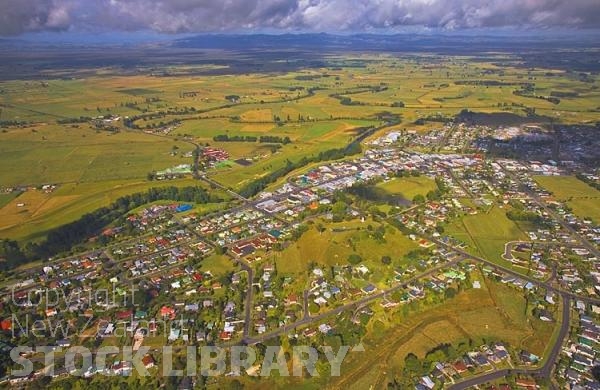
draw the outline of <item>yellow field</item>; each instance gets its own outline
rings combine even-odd
[[[0,236],[15,239],[37,239],[50,229],[72,221],[84,214],[100,207],[107,206],[121,196],[137,192],[142,192],[153,186],[164,186],[173,185],[178,186],[203,185],[191,179],[182,179],[159,183],[146,181],[133,182],[129,181],[111,181],[95,183],[69,183],[62,186],[50,194],[46,194],[39,190],[32,189],[25,192],[0,209]],[[25,203],[24,207],[18,208],[17,203]]]

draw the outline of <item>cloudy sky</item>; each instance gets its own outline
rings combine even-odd
[[[600,0],[1,0],[0,23],[0,36],[15,36],[31,32],[64,31],[76,33],[89,32],[151,31],[164,33],[270,31],[309,31],[348,32],[394,30],[410,27],[438,28],[445,30],[454,30],[488,28],[521,28],[528,29],[575,28],[579,29],[600,28]]]

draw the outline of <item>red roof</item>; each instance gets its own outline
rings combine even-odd
[[[231,339],[231,333],[229,332],[221,332],[219,336],[220,340],[227,341]]]
[[[145,367],[153,366],[155,362],[152,356],[151,355],[147,355],[142,358],[142,363],[143,363]]]
[[[6,331],[12,329],[12,320],[7,318],[7,319],[4,320],[0,322],[0,329],[4,331]]]
[[[162,317],[166,317],[167,316],[173,318],[175,317],[175,309],[165,306],[163,306],[160,310],[160,314]]]
[[[128,310],[120,312],[119,311],[116,315],[116,318],[119,320],[125,320],[131,318],[132,314],[133,314],[132,310]]]
[[[453,366],[456,371],[460,373],[467,371],[468,368],[467,367],[462,361],[455,362]]]
[[[202,275],[196,272],[192,276],[195,281],[201,281],[202,279]]]

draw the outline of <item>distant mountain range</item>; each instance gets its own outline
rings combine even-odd
[[[178,39],[173,42],[175,47],[214,49],[233,49],[237,50],[260,49],[280,50],[285,49],[309,49],[318,48],[330,51],[361,51],[440,52],[445,53],[495,51],[545,50],[559,48],[582,48],[599,47],[600,37],[597,33],[582,32],[577,34],[564,35],[532,33],[531,35],[491,35],[479,36],[472,34],[467,35],[439,34],[396,34],[392,35],[378,34],[337,35],[324,33],[314,34],[282,34],[278,35],[262,34],[243,35],[221,34],[200,35]]]

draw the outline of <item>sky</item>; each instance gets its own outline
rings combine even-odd
[[[600,29],[600,0],[0,0],[0,37],[22,36],[33,33],[61,32],[69,34],[124,33],[149,32],[153,34],[271,32],[392,32],[410,28],[435,29],[443,31],[463,31],[487,29],[537,29],[542,30],[565,29]]]

